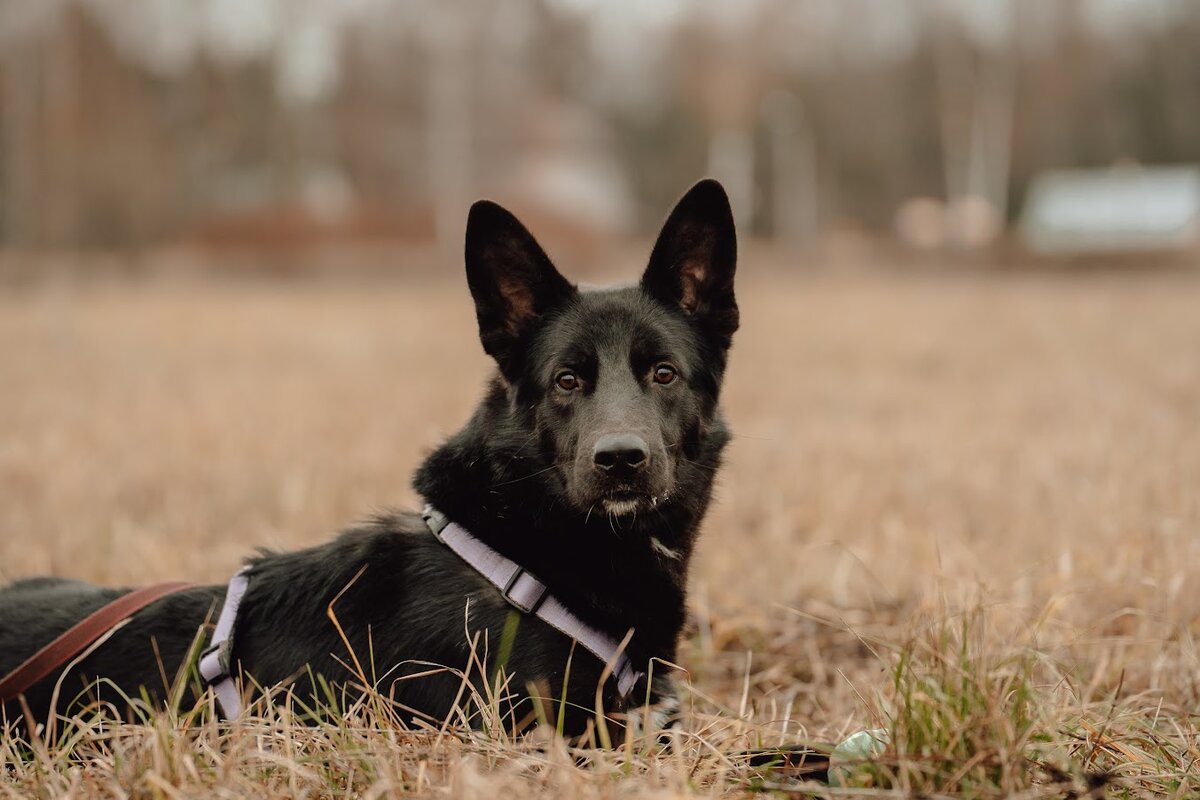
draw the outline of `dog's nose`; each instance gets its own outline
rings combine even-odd
[[[640,436],[629,433],[603,435],[596,443],[593,450],[593,461],[596,468],[603,472],[615,475],[636,473],[646,466],[649,455],[648,446]]]

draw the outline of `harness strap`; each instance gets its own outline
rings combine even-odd
[[[424,519],[437,538],[500,590],[504,599],[522,613],[531,614],[577,642],[611,668],[622,697],[628,697],[643,674],[635,670],[624,648],[625,642],[620,642],[579,618],[549,592],[546,585],[515,562],[502,555],[433,508],[426,506]]]
[[[200,655],[199,672],[206,683],[212,687],[220,710],[225,720],[239,716],[242,710],[242,700],[241,693],[233,674],[231,659],[234,628],[239,607],[248,587],[250,566],[246,566],[237,572],[230,580],[220,614],[209,647]]]
[[[76,656],[118,623],[166,596],[191,587],[190,583],[170,582],[139,588],[117,598],[86,617],[44,646],[0,680],[0,704],[15,699]]]
[[[628,697],[641,676],[624,650],[626,642],[619,642],[576,616],[549,592],[545,584],[514,562],[502,555],[429,506],[424,517],[434,535],[499,589],[504,599],[522,613],[532,614],[582,645],[610,668],[622,697]],[[85,649],[116,624],[166,596],[193,586],[188,583],[174,582],[140,588],[119,597],[78,622],[0,680],[0,703],[14,699]],[[230,581],[209,648],[202,652],[198,669],[205,682],[212,687],[224,719],[240,716],[243,700],[232,670],[231,658],[234,629],[240,605],[248,587],[250,566],[240,569]]]

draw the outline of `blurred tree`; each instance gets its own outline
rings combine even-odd
[[[963,3],[946,0],[755,0],[746,3],[648,4],[633,0],[380,0],[368,3],[260,0],[172,0],[143,4],[69,0],[0,0],[0,244],[54,247],[122,247],[192,236],[215,220],[254,214],[256,225],[339,224],[346,230],[458,240],[466,203],[483,192],[540,191],[577,198],[579,180],[593,181],[597,202],[576,217],[634,218],[646,233],[681,189],[707,171],[726,180],[746,231],[803,240],[846,220],[885,232],[906,200],[923,195],[948,204],[950,224],[975,225],[983,208],[1010,217],[1031,177],[1052,166],[1200,160],[1200,4],[1149,0],[1136,5],[1032,0]]]

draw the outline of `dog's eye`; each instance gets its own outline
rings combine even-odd
[[[669,384],[675,380],[677,376],[677,372],[674,367],[668,364],[660,364],[654,368],[653,378],[656,383],[664,385]]]
[[[560,372],[556,377],[555,380],[556,385],[561,389],[565,391],[573,391],[579,387],[579,380],[573,372],[568,370]]]

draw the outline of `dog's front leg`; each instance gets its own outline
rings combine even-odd
[[[644,736],[657,736],[661,744],[669,741],[668,732],[679,725],[681,706],[677,683],[671,672],[654,676],[650,684],[648,696],[643,694],[644,701],[639,705],[630,705],[625,714],[626,735],[635,740]]]

